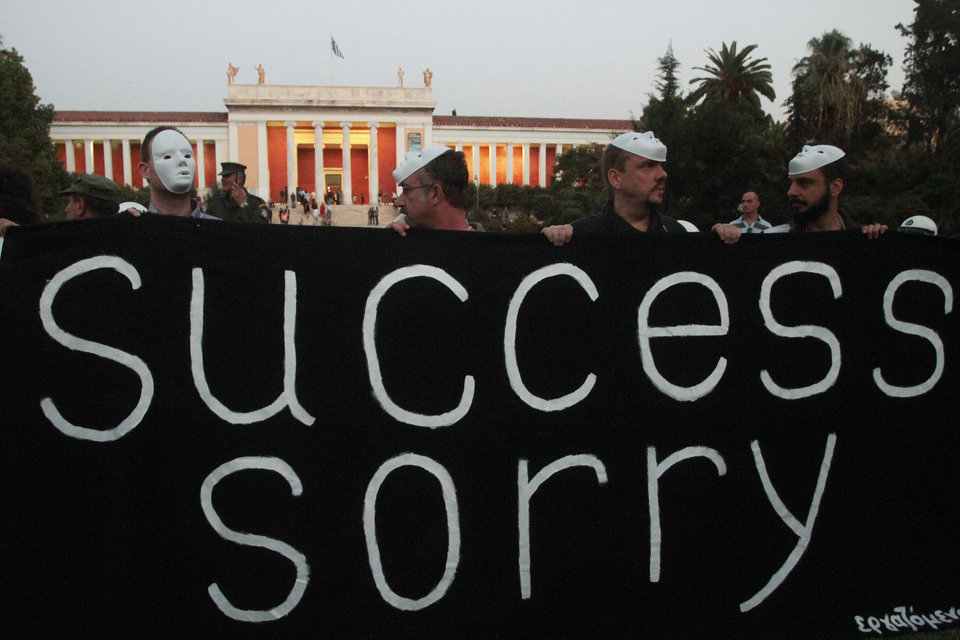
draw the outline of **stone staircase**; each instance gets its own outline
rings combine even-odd
[[[330,216],[331,226],[352,227],[368,227],[368,210],[371,205],[354,205],[333,205]],[[305,212],[302,207],[298,206],[291,210],[289,225],[313,226],[315,220],[309,210]],[[383,227],[395,219],[398,214],[396,207],[392,205],[379,205],[379,227]],[[273,224],[280,224],[278,210],[276,207],[273,218]]]

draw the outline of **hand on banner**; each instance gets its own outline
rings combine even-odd
[[[886,232],[889,226],[877,223],[863,225],[861,228],[862,233],[871,239],[875,239]]]
[[[742,234],[742,230],[739,228],[729,224],[717,223],[711,229],[711,231],[717,234],[724,243],[731,244],[738,242]]]
[[[406,232],[410,229],[410,225],[402,221],[399,218],[385,226],[392,230],[402,237],[406,237]]]
[[[555,225],[544,228],[542,232],[550,242],[556,246],[562,246],[569,242],[572,238],[573,232],[573,227],[567,223],[563,225]]]
[[[10,220],[4,218],[0,218],[0,238],[4,237],[8,229],[12,227],[19,226],[18,224]]]

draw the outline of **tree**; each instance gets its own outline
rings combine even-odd
[[[36,199],[42,213],[57,215],[62,207],[56,193],[65,186],[68,178],[57,156],[48,132],[54,115],[54,105],[42,104],[36,94],[31,75],[23,63],[23,59],[15,49],[3,49],[0,39],[0,160],[24,171],[32,178]]]
[[[887,68],[893,62],[889,56],[861,43],[859,49],[853,49],[851,39],[836,29],[808,41],[809,55],[801,59],[793,68],[793,93],[786,103],[792,136],[799,144],[813,141],[830,142],[849,148],[852,142],[861,138],[866,124],[879,123],[884,113]],[[883,128],[875,126],[866,133],[876,135]]]
[[[908,28],[899,23],[897,27],[903,36],[912,39],[907,48],[905,63],[906,79],[902,93],[923,122],[923,129],[935,152],[939,154],[948,129],[954,123],[960,121],[960,0],[915,0],[914,20]]]
[[[724,42],[719,53],[710,48],[706,52],[712,65],[693,68],[710,75],[691,79],[690,84],[699,83],[698,87],[692,91],[688,97],[689,102],[695,104],[706,98],[725,101],[736,104],[742,101],[757,111],[760,110],[760,95],[771,101],[775,100],[776,95],[772,85],[772,74],[766,58],[750,59],[750,54],[757,48],[756,44],[749,45],[740,51],[737,50],[737,42],[733,41],[730,47]]]
[[[560,184],[561,188],[582,187],[592,190],[602,190],[605,186],[605,179],[602,175],[602,156],[605,145],[595,144],[574,146],[559,156],[556,163],[554,181]]]
[[[655,86],[657,91],[657,95],[651,95],[648,103],[642,113],[642,129],[654,131],[658,137],[669,143],[681,121],[686,114],[686,105],[680,89],[680,85],[677,73],[681,65],[674,55],[670,44],[664,56],[658,59],[658,72]]]

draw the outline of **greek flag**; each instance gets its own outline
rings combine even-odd
[[[344,57],[336,42],[331,35],[331,49],[334,55],[340,57],[342,60]]]

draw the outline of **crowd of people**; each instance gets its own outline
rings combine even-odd
[[[203,205],[191,194],[197,170],[192,148],[185,135],[173,126],[159,126],[147,133],[141,146],[138,170],[149,190],[149,205],[145,208],[130,202],[121,203],[121,191],[111,179],[91,174],[78,174],[73,184],[59,194],[68,198],[63,212],[69,221],[120,214],[136,216],[155,214],[256,223],[272,223],[273,208],[245,188],[246,166],[236,162],[222,162],[221,191]],[[548,226],[541,231],[552,244],[562,246],[580,234],[683,233],[697,228],[660,212],[666,183],[667,147],[650,132],[627,132],[616,137],[604,150],[601,169],[610,197],[599,212],[569,224]],[[786,174],[790,185],[786,194],[794,210],[794,222],[774,227],[759,215],[760,199],[754,191],[745,192],[738,208],[741,216],[729,223],[716,223],[710,230],[726,243],[735,243],[745,234],[821,232],[856,228],[839,206],[845,178],[845,151],[831,145],[804,146],[789,163]],[[470,178],[464,154],[444,146],[433,146],[409,153],[392,174],[400,191],[391,198],[401,214],[387,226],[403,237],[413,228],[473,231],[467,219],[466,189]],[[14,167],[0,164],[0,238],[13,226],[41,222],[32,197],[29,177]],[[289,193],[291,208],[286,207],[286,194],[282,194],[279,222],[286,225],[298,200],[316,225],[331,212],[334,194],[328,194],[322,203],[299,187]],[[936,235],[936,224],[921,215],[905,220],[900,230]],[[859,227],[864,235],[874,239],[888,230],[886,225],[870,224]],[[379,208],[370,206],[367,225],[379,226]],[[510,218],[505,206],[502,216]]]

